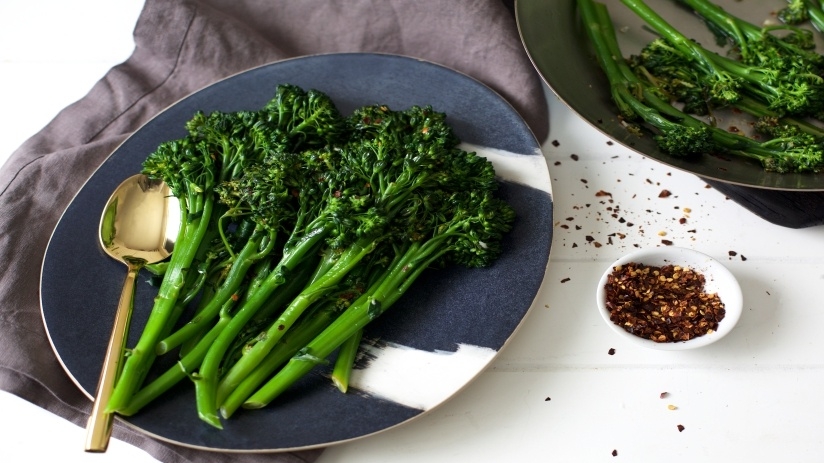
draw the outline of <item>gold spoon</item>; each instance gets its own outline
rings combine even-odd
[[[180,224],[179,204],[165,183],[150,179],[144,175],[138,174],[127,179],[118,186],[106,204],[100,222],[100,242],[103,249],[109,256],[126,264],[128,271],[122,290],[91,413],[87,422],[85,450],[89,452],[105,452],[111,435],[113,420],[112,414],[104,411],[121,368],[125,343],[132,310],[136,276],[145,265],[162,261],[171,254]]]

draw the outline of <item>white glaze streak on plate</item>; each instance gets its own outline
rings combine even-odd
[[[350,382],[351,387],[375,397],[391,401],[410,407],[426,411],[440,404],[466,383],[466,378],[473,377],[483,370],[496,354],[494,349],[464,344],[459,344],[456,352],[436,351],[430,352],[392,343],[362,346],[363,351],[370,359],[366,368],[353,370]]]
[[[551,189],[547,180],[549,176],[546,160],[539,148],[534,155],[524,155],[498,149],[484,147],[461,142],[460,148],[466,151],[473,152],[488,159],[494,166],[497,177],[503,180],[528,186],[551,194]]]

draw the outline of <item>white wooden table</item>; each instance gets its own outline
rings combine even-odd
[[[543,290],[521,329],[488,370],[446,404],[409,423],[368,438],[330,448],[320,457],[320,463],[557,461],[710,462],[747,461],[818,462],[824,458],[824,335],[824,227],[791,230],[763,221],[694,177],[611,144],[550,95],[551,135],[544,149],[552,175],[556,221],[550,267]],[[143,2],[136,0],[103,1],[5,0],[0,5],[0,150],[2,161],[29,136],[34,134],[65,106],[82,97],[109,68],[128,58],[133,46],[131,33]],[[692,352],[661,352],[637,348],[618,339],[595,313],[594,292],[598,278],[612,260],[639,247],[659,246],[663,238],[721,259],[739,279],[745,294],[744,313],[734,333],[715,344]],[[84,430],[9,394],[0,391],[0,445],[3,461],[146,462],[155,461],[140,450],[115,440],[105,455],[90,455],[82,452]],[[658,198],[664,188],[672,193],[668,198]]]

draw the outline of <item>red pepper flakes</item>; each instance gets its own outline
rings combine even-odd
[[[683,432],[685,429],[685,427],[683,425],[679,424],[678,423],[677,428],[679,432]]]
[[[613,455],[611,456],[615,456],[614,457],[618,455],[618,454],[617,450],[614,449],[611,454]]]
[[[609,311],[611,321],[631,334],[657,342],[671,342],[686,341],[717,330],[718,324],[725,316],[725,306],[716,293],[709,294],[704,291],[705,277],[699,272],[676,265],[650,266],[638,263],[628,263],[622,266],[615,266],[608,277],[605,287],[606,295],[606,307]]]
[[[665,189],[661,191],[658,196],[660,198],[666,198],[670,196],[671,196],[672,193],[669,190]]]
[[[616,352],[617,351],[613,348],[610,348],[608,351],[608,355],[614,355]]]

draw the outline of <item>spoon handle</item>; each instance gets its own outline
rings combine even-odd
[[[122,290],[116,313],[111,335],[104,360],[96,395],[86,428],[85,452],[106,452],[112,431],[113,414],[104,412],[122,365],[123,353],[132,311],[136,277],[142,266],[142,262],[127,263],[128,271]]]

